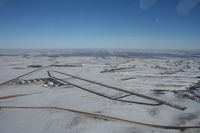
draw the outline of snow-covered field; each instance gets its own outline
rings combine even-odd
[[[138,54],[130,56],[122,56],[110,55],[102,56],[100,53],[96,54],[89,51],[89,55],[81,53],[80,55],[69,50],[67,54],[63,51],[16,51],[1,50],[0,63],[0,84],[13,78],[34,70],[38,68],[26,67],[32,65],[39,65],[46,66],[58,62],[57,65],[42,69],[8,84],[0,86],[0,97],[19,94],[31,94],[24,96],[16,97],[4,99],[0,99],[0,106],[48,106],[61,107],[102,114],[145,123],[164,125],[196,125],[200,126],[200,103],[196,100],[175,94],[174,92],[187,89],[200,80],[200,61],[198,56],[194,57],[180,56],[181,52],[172,56],[167,56],[168,52],[161,56],[154,54],[150,56],[151,54],[136,56]],[[188,129],[183,131],[167,129],[161,129],[114,121],[104,120],[76,113],[52,110],[22,109],[0,109],[0,133],[90,133],[177,133],[181,132],[188,133],[199,133],[200,129]],[[111,100],[105,98],[72,86],[56,86],[48,81],[36,81],[36,79],[44,79],[48,78],[47,70],[54,70],[70,74],[109,85],[132,91],[161,99],[178,105],[188,107],[183,111],[165,105],[155,106],[151,106],[131,103],[127,103]],[[52,73],[55,76],[69,82],[73,83],[114,98],[125,95],[123,92],[121,92],[75,79],[62,74]],[[126,100],[132,100],[142,102],[154,103],[155,102],[132,95],[121,99]],[[162,93],[152,90],[164,90]],[[72,66],[61,66],[66,64]],[[114,51],[108,51],[109,54]],[[31,79],[33,82],[28,83]]]

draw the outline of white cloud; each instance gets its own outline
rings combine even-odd
[[[140,0],[140,8],[145,11],[146,10],[147,10],[153,6],[156,2],[158,0]]]
[[[199,4],[200,0],[181,0],[178,4],[177,8],[177,12],[181,14],[189,14],[194,7]]]
[[[8,0],[0,0],[0,7],[5,5],[7,1]]]

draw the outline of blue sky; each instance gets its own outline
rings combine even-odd
[[[146,49],[196,49],[200,50],[200,0],[0,0],[0,49],[12,49],[19,48],[23,49],[52,48],[101,48]]]

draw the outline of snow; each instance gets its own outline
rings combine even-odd
[[[0,100],[0,106],[54,106],[74,109],[91,112],[97,112],[105,115],[109,115],[135,121],[154,124],[169,125],[200,125],[200,109],[199,102],[186,98],[175,95],[170,90],[183,91],[195,83],[199,81],[200,70],[199,68],[200,64],[199,60],[195,58],[174,57],[132,57],[110,56],[105,57],[95,56],[60,56],[52,57],[47,55],[65,53],[64,51],[51,51],[45,50],[41,51],[5,51],[1,52],[8,55],[0,57],[0,84],[8,80],[36,69],[26,67],[30,65],[41,65],[43,66],[51,64],[57,61],[59,65],[66,64],[83,64],[79,67],[53,67],[45,68],[30,75],[20,78],[19,81],[42,78],[48,78],[47,70],[54,70],[70,74],[102,83],[162,99],[180,105],[188,107],[184,112],[165,105],[157,106],[148,106],[136,104],[126,103],[110,100],[72,86],[64,87],[56,86],[52,81],[45,85],[41,82],[31,82],[23,84],[11,83],[0,88],[0,97],[5,96],[19,94],[32,94],[30,95]],[[27,109],[23,110],[17,109],[2,109],[0,112],[0,133],[25,133],[29,132],[46,133],[66,132],[71,133],[123,133],[139,133],[143,132],[154,133],[195,133],[200,132],[200,129],[189,129],[184,131],[174,130],[160,129],[119,122],[102,120],[79,114],[68,112],[52,110],[36,110]],[[86,82],[53,72],[53,75],[69,82],[82,86],[86,88],[112,97],[124,96],[126,93],[120,92]],[[156,103],[152,101],[132,95],[121,99],[126,100],[131,100],[143,102]],[[115,72],[99,73],[105,69],[128,67],[129,66],[135,66],[134,68],[121,70]],[[157,89],[168,90],[161,94],[157,94],[152,91]],[[12,53],[19,54],[19,56],[8,56]],[[129,80],[120,80],[129,77],[135,77]],[[28,58],[20,55],[29,54]],[[42,52],[45,56],[39,56]],[[73,54],[73,50],[68,52]],[[177,54],[183,54],[181,51]],[[22,69],[15,69],[17,67]],[[171,52],[174,54],[177,52]]]

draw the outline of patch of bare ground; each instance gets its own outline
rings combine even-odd
[[[189,121],[195,120],[195,119],[199,118],[198,114],[196,113],[186,113],[188,114],[184,114],[180,116],[179,115],[176,119],[176,122],[174,122],[178,125],[183,125],[187,123]]]

